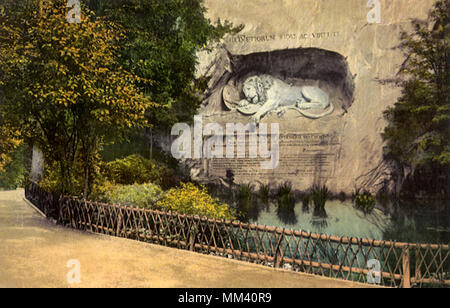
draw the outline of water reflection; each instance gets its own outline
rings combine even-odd
[[[312,217],[310,222],[316,232],[322,233],[328,226],[327,218],[328,218],[326,210],[323,208],[315,207],[313,211]]]
[[[313,227],[314,232],[320,233],[324,233],[324,231],[328,226],[327,217],[313,216],[310,222]]]
[[[262,202],[254,197],[249,198],[242,198],[238,200],[237,205],[238,215],[239,220],[246,222],[253,221],[258,221],[260,216],[261,212],[266,212],[270,211],[270,204],[267,202]]]
[[[308,204],[303,203],[302,206],[302,212],[305,213],[309,213],[310,209]]]
[[[283,224],[288,225],[296,225],[298,221],[297,216],[294,210],[294,208],[286,208],[278,207],[277,210],[277,216],[278,218]]]
[[[390,213],[390,224],[384,229],[383,236],[387,239],[394,239],[398,241],[407,242],[434,243],[444,243],[448,244],[450,241],[450,205],[437,204],[413,204],[405,203],[395,207],[391,205],[387,207],[386,211]]]
[[[412,209],[392,206],[384,208],[376,208],[370,213],[365,213],[355,208],[351,201],[340,202],[339,200],[327,201],[325,213],[320,213],[300,203],[296,204],[294,208],[284,208],[271,202],[267,211],[259,211],[259,215],[252,218],[251,222],[278,227],[285,227],[291,229],[330,234],[340,236],[411,242],[432,243],[449,243],[450,235],[450,213],[447,207],[436,210],[428,208]]]
[[[278,198],[277,207],[277,215],[278,219],[286,225],[296,225],[298,221],[297,216],[294,209],[295,209],[295,200],[292,194],[290,192],[288,193],[283,195]]]
[[[242,213],[238,218],[243,221],[264,225],[342,236],[419,243],[450,243],[450,204],[409,204],[405,203],[400,205],[389,202],[378,203],[375,209],[369,214],[355,208],[351,200],[327,200],[324,212],[318,212],[313,205],[305,199],[298,203],[280,202],[264,202],[255,195],[248,198],[239,198],[238,193],[234,194],[229,191],[221,194],[221,199],[231,204]]]

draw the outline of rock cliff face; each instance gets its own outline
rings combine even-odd
[[[383,141],[381,135],[386,124],[382,112],[395,103],[400,94],[400,89],[385,81],[395,78],[404,60],[404,54],[397,48],[401,31],[409,31],[411,18],[426,19],[434,0],[382,0],[378,1],[352,0],[205,0],[210,20],[228,20],[237,25],[242,24],[246,27],[237,35],[226,37],[221,45],[212,52],[201,52],[198,74],[210,78],[209,88],[200,113],[204,123],[249,123],[250,117],[237,111],[236,107],[243,98],[243,82],[250,76],[263,74],[272,76],[294,86],[315,86],[327,93],[335,108],[331,115],[318,119],[309,119],[292,110],[281,115],[271,114],[263,119],[262,123],[280,123],[280,163],[276,170],[262,172],[249,160],[224,159],[214,159],[198,163],[203,178],[224,177],[227,166],[234,171],[236,182],[256,181],[263,183],[291,181],[297,189],[306,189],[315,184],[325,184],[333,191],[351,193],[356,186],[375,191],[391,179],[389,168],[382,160]]]

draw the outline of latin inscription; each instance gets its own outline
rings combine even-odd
[[[265,158],[251,158],[248,153],[249,137],[245,138],[245,144],[247,151],[244,158],[236,158],[232,159],[222,158],[215,158],[207,161],[207,172],[208,176],[215,176],[224,177],[227,170],[232,170],[237,180],[248,181],[269,176],[273,179],[277,179],[281,181],[288,180],[295,182],[317,178],[332,178],[334,174],[335,165],[339,155],[340,145],[340,137],[336,134],[316,134],[294,133],[280,134],[279,147],[279,166],[274,170],[261,170],[260,163]]]
[[[249,35],[240,35],[230,36],[226,38],[226,42],[231,43],[259,43],[277,41],[295,40],[318,39],[336,38],[341,36],[340,32],[312,32],[310,33],[288,33],[276,35],[276,34]]]

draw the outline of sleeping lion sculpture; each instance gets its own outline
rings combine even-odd
[[[282,115],[287,109],[294,109],[306,117],[312,119],[316,119],[324,117],[334,112],[334,106],[330,101],[328,96],[324,91],[317,87],[306,86],[302,87],[292,86],[270,75],[255,75],[246,79],[243,85],[243,90],[245,98],[239,102],[238,111],[246,115],[252,115],[252,121],[258,123],[268,114],[274,112]]]

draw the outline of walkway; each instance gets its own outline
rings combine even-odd
[[[256,287],[267,288],[288,287],[367,287],[359,284],[281,270],[277,270],[253,264],[195,253],[118,238],[81,232],[56,225],[41,216],[23,200],[23,190],[8,192],[0,192],[0,287],[188,287],[199,288],[210,287],[227,288]],[[81,267],[81,284],[69,284],[66,277],[70,270],[67,266],[67,262],[72,259],[79,260]]]

